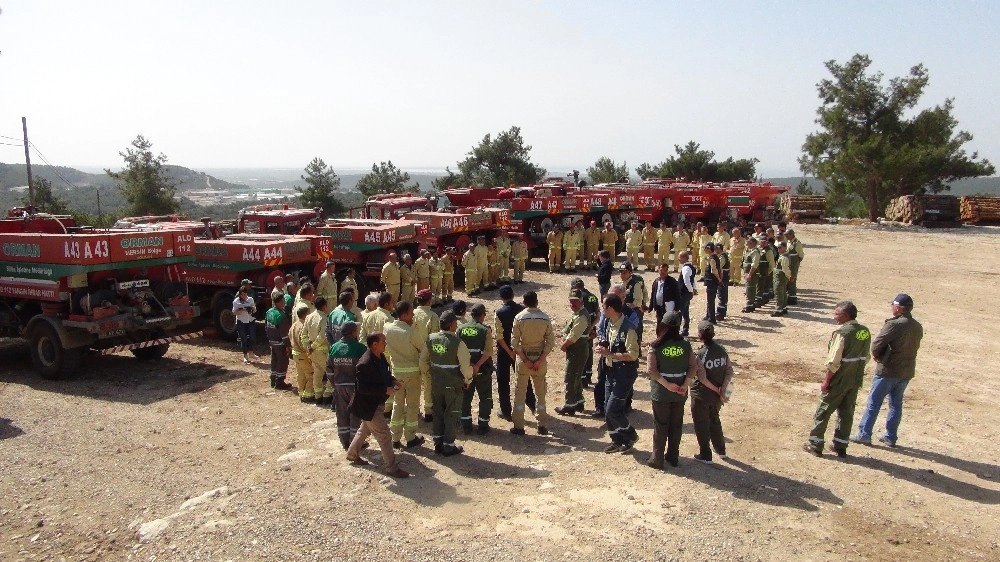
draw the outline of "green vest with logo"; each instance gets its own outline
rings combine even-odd
[[[676,384],[683,384],[686,377],[692,351],[690,343],[685,340],[675,340],[666,342],[655,349],[655,353],[658,373],[669,382]],[[687,396],[668,391],[658,381],[651,381],[651,400],[662,402],[685,402]]]
[[[704,346],[696,352],[697,360],[701,362],[705,370],[707,379],[717,387],[721,387],[725,380],[726,372],[726,367],[729,363],[729,358],[728,354],[722,346],[714,342],[709,346]],[[696,379],[692,384],[691,391],[692,397],[711,399],[718,398],[718,394],[702,385],[700,381]]]
[[[751,269],[753,264],[753,260],[754,256],[759,255],[759,250],[755,248],[751,250],[747,250],[744,255],[742,265],[742,269],[744,273],[749,273]],[[758,269],[753,276],[756,277],[760,275],[760,266],[758,266]]]
[[[863,384],[864,370],[871,348],[871,334],[868,328],[852,320],[841,325],[835,332],[840,334],[844,341],[844,347],[840,365],[831,382],[831,386],[851,385],[859,387]]]
[[[466,345],[469,349],[472,363],[475,364],[480,360],[484,352],[488,329],[485,325],[474,321],[470,321],[458,327],[457,332],[460,338]],[[481,373],[486,371],[487,369],[492,370],[492,359],[484,364],[480,369]]]
[[[456,387],[460,388],[465,385],[458,360],[457,351],[462,340],[453,332],[441,331],[429,336],[426,344],[428,348],[430,357],[430,374],[433,388]]]

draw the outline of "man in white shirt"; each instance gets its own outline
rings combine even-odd
[[[241,346],[244,363],[250,364],[249,353],[253,349],[255,325],[255,320],[254,315],[256,311],[254,299],[248,294],[248,290],[245,286],[241,286],[238,295],[234,300],[232,304],[232,312],[235,316],[236,320],[236,330]]]

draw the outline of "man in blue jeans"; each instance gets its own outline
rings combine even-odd
[[[906,387],[915,374],[915,363],[923,332],[921,324],[912,318],[913,299],[907,294],[900,294],[890,303],[893,317],[885,321],[883,328],[873,341],[871,351],[877,365],[866,409],[862,417],[857,434],[851,437],[852,442],[871,445],[872,431],[884,399],[889,396],[888,416],[886,422],[886,432],[877,440],[890,447],[896,446],[898,428],[902,419],[903,397]]]

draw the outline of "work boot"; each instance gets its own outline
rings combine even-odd
[[[478,427],[477,434],[480,435],[485,435],[489,432],[490,428],[488,422],[479,422]]]
[[[560,407],[555,408],[556,413],[560,415],[571,416],[575,415],[576,409],[574,406],[565,405]]]
[[[797,297],[788,297],[787,302],[788,304],[792,305],[796,305],[797,303]]]
[[[749,306],[748,307],[744,307],[741,311],[743,313],[751,313],[755,311],[755,307]]]
[[[473,425],[471,420],[462,420],[462,424],[463,432],[467,435],[473,434]]]

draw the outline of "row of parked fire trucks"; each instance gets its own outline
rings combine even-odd
[[[390,194],[373,197],[345,218],[323,218],[319,211],[279,205],[260,205],[244,209],[236,220],[217,223],[190,221],[178,216],[138,217],[120,220],[112,229],[98,229],[77,224],[71,217],[36,213],[32,208],[12,209],[0,222],[0,335],[27,339],[34,366],[44,377],[57,378],[74,374],[85,352],[111,353],[129,351],[139,359],[160,358],[172,342],[198,336],[203,319],[222,337],[236,337],[231,305],[240,282],[249,278],[260,298],[259,312],[269,306],[269,289],[276,277],[308,275],[316,280],[328,261],[352,268],[370,289],[377,288],[380,271],[389,251],[414,254],[423,249],[463,248],[482,235],[491,240],[500,229],[525,238],[533,255],[545,255],[545,234],[555,226],[594,221],[624,230],[635,220],[669,223],[725,220],[733,224],[773,218],[776,198],[790,188],[763,183],[704,184],[669,180],[648,180],[638,185],[614,184],[580,187],[566,181],[547,181],[528,187],[446,189],[435,196]]]

